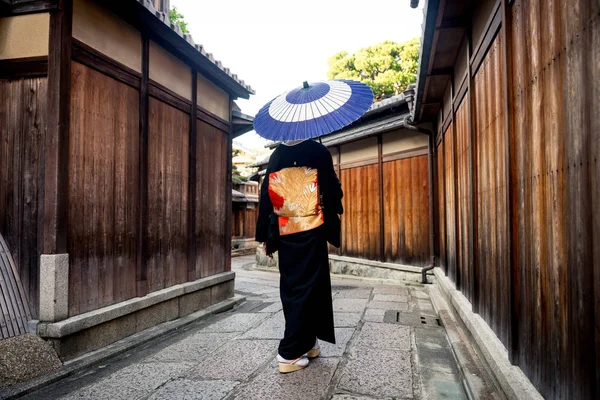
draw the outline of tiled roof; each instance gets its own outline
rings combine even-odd
[[[143,5],[146,9],[154,15],[161,21],[172,29],[176,33],[185,40],[192,46],[202,55],[233,79],[241,86],[251,94],[255,94],[255,91],[247,84],[229,69],[223,66],[220,60],[215,60],[214,56],[206,51],[202,45],[196,44],[190,34],[184,34],[179,26],[175,24],[171,24],[169,16],[167,13],[161,12],[156,10],[151,0],[136,0],[139,4]]]

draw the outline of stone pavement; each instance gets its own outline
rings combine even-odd
[[[247,301],[229,312],[219,314],[180,329],[154,341],[133,349],[92,369],[85,370],[25,398],[32,399],[107,399],[111,400],[158,399],[278,399],[327,399],[350,400],[387,399],[466,399],[457,367],[444,330],[440,325],[426,289],[418,285],[385,284],[354,279],[333,277],[334,308],[337,345],[322,343],[322,356],[312,362],[307,369],[287,375],[279,374],[275,358],[278,342],[284,332],[284,320],[278,290],[278,274],[251,270],[253,257],[233,258],[233,269],[236,273],[236,293],[247,296]]]

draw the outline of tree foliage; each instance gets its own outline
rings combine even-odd
[[[170,16],[169,14],[171,24],[178,25],[181,29],[183,33],[188,34],[189,34],[189,31],[183,15],[179,13],[176,7],[174,7],[170,9]]]
[[[390,41],[385,41],[375,45],[359,49],[356,53],[350,54],[346,51],[341,51],[334,55],[328,60],[329,70],[328,79],[348,79],[360,81],[371,87],[377,100],[397,94],[407,89],[408,85],[416,82],[420,41],[416,38],[403,43],[398,43]]]
[[[232,182],[235,184],[240,184],[247,181],[247,178],[242,176],[238,168],[235,164],[232,164]],[[242,151],[238,149],[232,149],[232,158],[242,154]]]

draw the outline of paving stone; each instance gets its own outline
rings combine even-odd
[[[245,333],[241,338],[246,339],[282,339],[284,335],[285,327],[285,318],[283,312],[278,312],[278,313],[265,320],[261,324]],[[264,314],[262,315],[268,316],[268,314]]]
[[[462,400],[466,400],[467,398],[462,385],[459,380],[457,374],[449,374],[426,368],[421,367],[420,369],[422,386],[422,396],[423,400],[451,399]]]
[[[251,328],[258,323],[268,317],[268,314],[254,313],[235,313],[203,329],[202,332],[244,332]]]
[[[337,298],[333,300],[333,310],[336,312],[360,312],[362,313],[368,301],[367,299],[339,299]]]
[[[418,300],[416,304],[419,310],[422,314],[433,315],[437,315],[437,314],[432,304],[429,300]]]
[[[278,340],[234,340],[229,342],[219,350],[203,360],[201,364],[189,372],[187,378],[196,380],[209,379],[221,379],[231,381],[244,381],[252,374],[264,363],[273,358],[277,352]]]
[[[450,348],[450,345],[443,329],[435,329],[435,330],[424,328],[415,328],[415,334],[417,347],[423,346],[431,348]]]
[[[346,349],[347,345],[351,338],[355,330],[354,328],[335,328],[336,345],[324,341],[320,341],[321,351],[321,357],[342,357]]]
[[[372,291],[372,289],[362,289],[340,290],[334,290],[335,294],[334,295],[335,298],[340,298],[363,299],[369,299]]]
[[[331,400],[373,400],[373,398],[371,397],[367,397],[359,396],[348,394],[335,394],[332,398]]]
[[[326,393],[330,382],[339,362],[338,358],[320,358],[311,361],[309,366],[303,370],[288,374],[280,374],[275,359],[272,365],[259,374],[258,376],[243,387],[236,393],[235,398],[242,400],[294,400],[317,399],[322,398]]]
[[[274,313],[278,312],[282,310],[282,306],[281,302],[276,302],[258,311],[258,312],[263,313]]]
[[[363,318],[365,321],[382,323],[384,320],[385,310],[383,309],[367,308],[367,309]]]
[[[198,362],[208,354],[235,337],[238,333],[209,333],[199,332],[165,348],[145,359],[144,362],[172,362],[193,360]]]
[[[183,379],[179,379],[168,383],[152,395],[148,400],[220,400],[227,396],[240,382],[236,382],[219,380],[209,381],[195,381]]]
[[[83,388],[62,398],[66,400],[76,399],[113,400],[129,400],[141,398],[146,396],[170,380],[179,377],[193,366],[189,363],[137,363],[116,371],[107,377],[94,384]]]
[[[376,286],[374,289],[374,293],[377,294],[383,294],[398,295],[409,296],[409,289],[406,287],[399,286],[379,285],[381,286]]]
[[[405,326],[390,324],[385,324],[369,322],[366,322],[363,326],[359,335],[357,343],[357,346],[361,346],[379,349],[394,349],[410,351],[411,347],[410,334],[410,328]]]
[[[375,294],[373,298],[373,301],[384,302],[401,302],[405,303],[409,302],[410,298],[410,296],[406,295],[384,294]]]
[[[377,398],[412,398],[412,375],[410,357],[410,352],[391,350],[380,350],[358,347],[353,350],[349,361],[344,370],[338,387],[343,390]]]
[[[411,291],[411,295],[419,299],[424,299],[429,300],[430,298],[429,294],[426,291],[422,290],[414,289]]]
[[[386,302],[376,301],[372,301],[368,303],[367,307],[373,309],[393,310],[398,311],[408,311],[409,307],[408,308],[408,303],[400,302]]]
[[[361,318],[361,313],[334,313],[334,321],[335,327],[356,327]]]

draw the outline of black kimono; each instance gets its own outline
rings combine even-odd
[[[340,183],[335,173],[331,156],[326,147],[312,140],[308,140],[294,145],[280,145],[271,156],[261,191],[260,204],[256,238],[258,242],[269,242],[268,247],[276,247],[279,252],[280,292],[286,323],[284,338],[279,344],[279,355],[290,360],[300,357],[312,348],[317,338],[335,344],[331,284],[329,272],[327,238],[333,244],[339,246],[339,214],[343,213],[341,200],[343,195]]]

